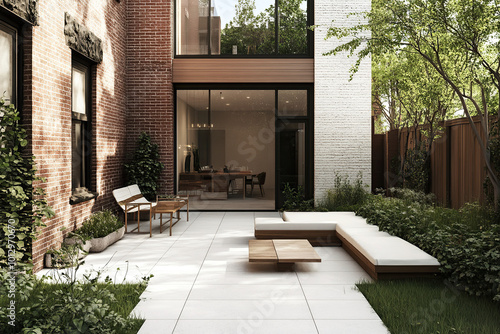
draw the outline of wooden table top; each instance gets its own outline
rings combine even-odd
[[[171,212],[175,212],[184,206],[186,203],[182,201],[159,201],[154,208],[155,213],[156,212],[162,212],[166,213]]]
[[[283,263],[306,262],[321,262],[321,259],[309,242],[308,240],[302,239],[277,239],[273,240],[249,240],[249,262],[274,262]]]

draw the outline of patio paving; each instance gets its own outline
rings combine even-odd
[[[132,313],[146,320],[139,333],[143,334],[154,333],[218,333],[271,333],[275,334],[348,333],[388,333],[387,329],[361,293],[355,289],[355,283],[363,280],[370,281],[369,275],[340,247],[314,247],[322,259],[322,263],[297,263],[293,272],[277,272],[275,264],[248,263],[248,240],[253,238],[254,217],[279,217],[278,212],[190,212],[190,222],[186,221],[184,211],[181,221],[174,226],[172,237],[165,231],[159,234],[159,219],[155,220],[152,239],[148,234],[126,234],[124,238],[101,253],[91,254],[85,258],[85,264],[78,275],[97,269],[102,270],[116,281],[136,281],[142,277],[150,274],[154,275],[140,301]],[[39,275],[48,274],[44,269]]]

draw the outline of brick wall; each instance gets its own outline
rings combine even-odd
[[[369,10],[371,1],[367,0],[356,0],[347,2],[342,0],[315,0],[315,24],[320,26],[315,32],[315,111],[315,156],[314,160],[315,186],[315,199],[322,199],[326,190],[332,188],[336,172],[356,179],[359,170],[363,175],[363,181],[366,185],[371,186],[371,64],[369,58],[363,61],[357,74],[349,82],[349,70],[356,58],[348,58],[344,53],[336,56],[322,56],[341,42],[332,38],[324,41],[327,29],[333,20],[340,25],[352,24],[352,17],[348,19],[346,15],[352,12]]]
[[[36,271],[42,268],[44,255],[47,249],[59,246],[65,233],[79,226],[92,212],[106,208],[117,208],[111,191],[123,184],[123,162],[125,154],[126,94],[125,80],[126,64],[126,19],[125,2],[109,1],[90,1],[48,0],[39,2],[39,25],[25,31],[24,87],[23,118],[28,122],[32,141],[31,149],[36,158],[39,175],[47,180],[43,185],[49,205],[54,209],[56,216],[46,222],[47,227],[43,228],[33,247],[33,259]],[[72,52],[65,42],[64,29],[64,12],[70,13],[79,23],[84,25],[103,41],[104,61],[94,68],[93,101],[93,131],[94,143],[92,161],[93,189],[100,194],[97,199],[74,205],[69,204],[71,193],[71,74]],[[67,227],[66,231],[62,232],[61,227]]]
[[[127,110],[127,158],[130,159],[136,146],[136,142],[141,132],[145,130],[151,137],[153,142],[158,143],[161,161],[165,166],[160,178],[160,193],[169,193],[173,192],[174,174],[174,118],[172,72],[173,42],[173,11],[174,1],[168,0],[145,0],[141,1],[127,1],[128,44],[127,53]]]

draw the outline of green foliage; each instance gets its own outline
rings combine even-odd
[[[125,169],[128,179],[128,185],[136,184],[138,185],[144,197],[150,201],[154,201],[158,187],[157,182],[164,165],[159,160],[160,156],[158,150],[158,145],[152,142],[150,136],[144,132],[142,132],[137,143],[137,147],[135,151],[133,160],[129,163],[125,165]]]
[[[284,187],[283,193],[284,197],[284,202],[283,206],[280,211],[314,211],[314,200],[312,199],[307,200],[305,197],[303,188],[300,186],[297,188],[291,186],[287,182]]]
[[[422,279],[412,279],[410,280],[390,280],[357,284],[357,288],[362,292],[388,329],[392,333],[399,333],[416,334],[427,333],[470,334],[474,333],[489,334],[498,334],[500,326],[500,305],[486,298],[479,298],[462,293],[447,282],[443,283],[442,280]]]
[[[36,182],[43,181],[36,176],[36,171],[34,157],[30,155],[27,149],[28,141],[25,129],[19,124],[20,120],[19,113],[13,105],[6,105],[4,101],[0,98],[0,267],[4,267],[13,263],[13,261],[8,262],[8,251],[15,257],[16,265],[26,264],[31,262],[32,241],[36,239],[37,228],[44,226],[43,217],[52,217],[54,213],[43,197],[44,191],[36,186]]]
[[[481,208],[475,204],[466,206],[460,211],[432,206],[418,201],[411,201],[410,196],[404,199],[394,198],[387,198],[377,195],[371,197],[356,213],[365,217],[370,224],[378,225],[380,229],[394,235],[401,237],[437,258],[441,265],[441,272],[458,287],[471,294],[479,296],[491,296],[495,301],[500,301],[500,226],[493,221],[486,219],[496,216],[487,208]]]
[[[109,210],[105,210],[93,213],[83,224],[79,229],[73,231],[73,234],[80,236],[84,240],[88,240],[94,238],[100,238],[104,237],[113,232],[121,228],[124,224]]]
[[[19,333],[130,333],[136,333],[142,324],[142,320],[130,318],[129,314],[138,302],[140,296],[146,287],[147,280],[137,284],[113,284],[108,280],[104,283],[99,283],[97,278],[91,279],[87,277],[82,284],[74,281],[67,283],[47,283],[43,280],[39,280],[35,276],[22,274],[16,278],[16,319],[14,332]],[[11,301],[3,292],[0,296],[0,318],[4,326],[7,322],[7,304]],[[5,292],[8,287],[7,281],[3,280],[0,289]],[[5,271],[0,270],[0,276],[8,275]]]
[[[362,175],[360,173],[352,185],[351,181],[346,177],[336,174],[334,182],[334,188],[327,191],[325,198],[318,205],[328,211],[354,211],[365,202],[369,195],[361,179]]]
[[[418,203],[423,205],[427,204],[428,205],[434,205],[436,201],[436,196],[431,193],[427,194],[422,191],[418,191],[406,188],[388,188],[390,196],[400,199],[408,203]]]

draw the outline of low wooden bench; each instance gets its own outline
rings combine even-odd
[[[300,240],[295,239],[291,240],[283,239],[278,240],[249,240],[249,262],[263,262],[276,263],[279,271],[283,271],[290,270],[296,262],[321,262],[321,258],[307,240]]]

